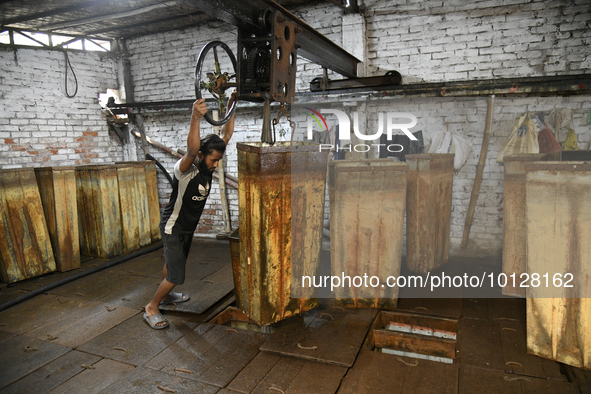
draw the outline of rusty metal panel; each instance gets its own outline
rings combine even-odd
[[[406,162],[409,167],[408,177],[406,215],[406,253],[407,267],[413,272],[425,274],[447,264],[449,255],[451,214],[454,160],[454,154],[415,154],[406,156]]]
[[[502,260],[503,272],[509,277],[514,274],[518,280],[526,270],[526,234],[525,211],[525,194],[526,190],[525,181],[525,162],[556,160],[559,158],[560,152],[552,154],[518,154],[506,156],[504,160],[504,188],[503,199],[504,203],[503,216],[503,249]],[[506,286],[502,288],[503,295],[525,297],[527,288],[519,286],[517,280],[514,287],[514,281],[509,280]]]
[[[240,301],[239,307],[257,324],[266,325],[313,308],[318,305],[318,299],[311,297],[295,297],[291,290],[300,286],[299,279],[303,273],[317,272],[320,260],[324,199],[328,152],[319,152],[318,144],[301,142],[288,143],[278,143],[273,146],[264,146],[260,143],[238,143],[240,268],[238,272],[234,271],[235,281],[242,284],[237,296]]]
[[[125,164],[117,164],[117,176],[121,214],[121,234],[123,249],[123,253],[129,253],[140,249],[139,218],[137,206],[141,205],[138,200],[138,195],[135,180],[135,167]]]
[[[128,253],[136,250],[151,243],[151,232],[149,212],[149,205],[146,184],[145,167],[143,162],[117,162],[115,165],[117,169],[122,225],[122,237],[124,253]]]
[[[555,154],[560,156],[559,160],[557,157],[551,160],[570,161],[591,161],[591,150],[563,150]]]
[[[241,297],[243,293],[243,286],[241,282],[242,276],[237,274],[240,270],[240,248],[239,229],[235,229],[229,236],[229,241],[230,247],[232,268],[234,275],[233,274],[234,284],[234,292],[236,299],[236,305],[242,305],[242,301]]]
[[[76,176],[74,167],[44,167],[35,169],[35,173],[54,254],[57,270],[63,272],[80,268],[80,250],[78,226],[78,213],[76,205]]]
[[[154,242],[161,240],[161,235],[159,226],[160,220],[160,208],[157,181],[157,176],[155,163],[152,161],[145,161],[144,164],[147,196],[148,200],[148,204],[150,228],[151,241]]]
[[[331,233],[331,262],[332,276],[349,277],[375,276],[384,282],[388,276],[398,276],[400,272],[401,262],[408,165],[388,159],[353,161],[331,161],[329,166],[330,229]],[[337,305],[347,307],[372,308],[397,308],[398,288],[362,286],[356,287],[353,282],[353,286],[342,287],[335,291]]]
[[[76,167],[76,189],[79,225],[80,254],[101,258],[110,258],[122,254],[123,250],[121,234],[122,229],[119,196],[119,191],[116,166],[111,165],[87,165]]]
[[[0,271],[4,282],[11,283],[57,270],[46,221],[43,212],[42,204],[33,169],[15,169],[11,170],[0,170]]]
[[[590,296],[591,272],[589,265],[591,258],[591,201],[588,197],[591,193],[591,162],[563,162],[549,161],[525,163],[526,188],[527,273],[531,279],[534,274],[540,275],[540,282],[537,287],[530,280],[527,292],[527,348],[530,353],[580,368],[591,369],[591,300]],[[573,274],[568,283],[574,287],[555,286],[555,274],[562,274],[562,284],[567,280],[566,273]],[[545,283],[544,273],[549,273],[549,285]]]

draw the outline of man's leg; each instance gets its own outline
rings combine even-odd
[[[162,300],[167,297],[170,292],[176,285],[168,281],[164,278],[161,282],[154,296],[150,302],[146,305],[145,309],[149,317],[159,313],[159,305]],[[161,326],[166,325],[165,321],[156,324],[157,326]]]
[[[162,274],[162,281],[164,281],[166,279],[167,275],[167,271],[166,262],[163,267]],[[172,287],[169,291],[169,292],[161,301],[165,299],[170,295],[170,291],[172,290]],[[162,283],[159,285],[162,286]]]
[[[184,236],[174,235],[170,235],[162,233],[162,238],[164,249],[164,254],[165,262],[162,274],[162,280],[153,298],[145,307],[146,312],[150,318],[159,312],[159,306],[160,302],[168,297],[170,293],[176,285],[184,283],[185,275],[185,266],[187,257],[186,250],[186,245],[191,239],[192,235]],[[165,326],[166,322],[157,323],[158,326]]]
[[[169,298],[171,294],[171,292],[175,285],[169,282],[168,283],[172,285],[173,285],[169,290],[168,294],[165,295],[159,302],[160,302]],[[167,268],[165,263],[163,268],[162,275],[162,281],[166,281],[165,280],[167,276]],[[150,313],[149,316],[151,316]],[[162,282],[161,285],[162,287]]]

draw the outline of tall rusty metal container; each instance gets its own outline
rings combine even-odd
[[[381,282],[389,276],[396,276],[400,274],[401,264],[405,206],[407,191],[408,164],[387,159],[353,161],[330,161],[329,167],[330,228],[331,240],[331,273],[347,282],[349,276],[354,281],[335,290],[337,306],[366,308],[370,307],[392,309],[397,307],[398,295],[398,288],[382,287],[382,282],[365,284],[357,287],[354,277],[377,277]]]
[[[526,182],[525,163],[539,161],[558,160],[561,152],[546,154],[517,154],[504,157],[504,188],[503,199],[504,203],[503,216],[503,243],[502,262],[503,272],[510,278],[513,274],[518,280],[526,271],[526,225],[525,206]],[[503,295],[522,297],[526,297],[526,288],[519,286],[517,280],[514,284],[511,279],[502,290]]]
[[[123,254],[121,213],[119,199],[119,192],[117,168],[113,165],[87,165],[76,167],[76,183],[80,246],[80,254],[101,258],[109,258]]]
[[[449,256],[451,215],[454,161],[454,154],[412,154],[405,157],[409,168],[406,201],[406,253],[407,267],[415,273],[426,274],[447,264]]]
[[[30,169],[18,169],[0,170],[0,271],[4,282],[11,283],[57,270],[50,238],[43,210],[34,170]]]
[[[527,273],[529,275],[527,295],[527,348],[530,353],[580,368],[591,369],[591,268],[589,264],[591,255],[591,162],[525,162],[526,188]],[[534,282],[535,274],[540,282]],[[555,281],[558,273],[560,282]]]
[[[299,293],[302,275],[313,275],[319,270],[328,152],[319,152],[319,144],[303,142],[279,142],[272,146],[265,146],[261,143],[238,143],[240,266],[238,272],[234,271],[235,282],[241,283],[238,306],[259,325],[267,325],[318,306],[318,299],[308,293]]]
[[[135,251],[151,243],[151,233],[150,214],[146,180],[145,167],[144,162],[117,162],[115,165],[117,169],[117,175],[119,191],[119,197],[121,213],[123,252],[128,253]]]
[[[146,190],[148,201],[151,243],[161,240],[161,235],[159,225],[161,216],[157,183],[157,176],[155,162],[150,160],[151,161],[144,161],[145,176],[146,186]]]
[[[241,296],[242,294],[242,283],[239,281],[242,279],[240,275],[236,275],[236,273],[240,272],[240,246],[239,229],[235,229],[228,237],[230,246],[231,260],[233,273],[234,283],[234,291],[236,299],[236,304],[241,306],[242,302]]]
[[[76,182],[75,167],[47,167],[35,168],[35,173],[38,186],[51,241],[58,272],[63,272],[80,268],[80,248],[78,226],[78,213],[76,205]]]

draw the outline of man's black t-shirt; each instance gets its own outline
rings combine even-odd
[[[191,234],[195,231],[206,202],[210,190],[212,179],[211,173],[205,173],[194,165],[185,173],[180,173],[180,159],[174,166],[173,190],[169,202],[165,208],[161,218],[160,227],[166,234]]]

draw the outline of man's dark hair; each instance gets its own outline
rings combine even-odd
[[[217,151],[223,154],[226,149],[226,145],[224,141],[218,135],[214,134],[210,134],[201,139],[200,150],[204,156],[204,158],[211,154],[213,151]]]

